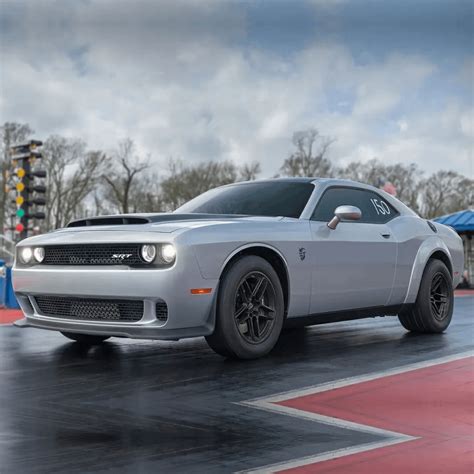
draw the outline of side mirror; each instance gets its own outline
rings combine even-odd
[[[361,211],[358,207],[347,205],[343,205],[336,208],[334,217],[326,224],[330,229],[335,230],[340,221],[355,221],[360,219],[362,215]]]

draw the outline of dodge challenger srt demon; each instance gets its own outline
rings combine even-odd
[[[436,333],[444,331],[451,321],[453,310],[453,290],[461,278],[463,251],[461,239],[451,228],[422,219],[397,199],[377,188],[346,180],[307,178],[290,178],[237,183],[210,190],[185,204],[172,213],[123,215],[86,218],[69,223],[66,228],[23,240],[17,246],[14,270],[14,289],[25,316],[16,326],[55,330],[82,344],[98,344],[112,336],[168,340],[204,336],[211,348],[223,356],[245,359],[261,357],[273,348],[284,326],[307,325],[376,316],[397,315],[403,327],[410,331]]]

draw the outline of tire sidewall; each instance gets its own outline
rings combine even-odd
[[[271,265],[261,257],[255,256],[245,256],[238,260],[226,273],[219,288],[217,312],[216,329],[225,344],[236,357],[244,359],[252,359],[266,355],[275,345],[280,335],[284,318],[284,298],[279,277]],[[272,283],[275,293],[275,319],[273,328],[267,338],[259,344],[253,344],[246,341],[241,335],[234,320],[234,314],[235,296],[239,285],[243,277],[249,273],[257,271],[263,273]]]
[[[417,298],[416,305],[419,312],[423,320],[423,325],[431,332],[443,332],[449,325],[452,318],[454,302],[454,290],[451,283],[452,279],[451,275],[445,264],[438,260],[430,260],[425,269]],[[431,287],[434,276],[439,273],[442,273],[448,284],[448,302],[449,304],[447,316],[441,321],[435,318],[431,308],[430,301]]]

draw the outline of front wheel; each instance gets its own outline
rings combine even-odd
[[[84,334],[76,333],[65,332],[61,332],[64,336],[81,344],[86,345],[98,345],[107,340],[111,336],[101,336]]]
[[[429,260],[424,272],[415,304],[412,308],[405,310],[399,314],[399,319],[404,328],[410,331],[424,333],[440,333],[447,329],[451,321],[453,312],[454,294],[451,275],[445,264],[438,260]]]
[[[284,318],[284,299],[283,292],[279,278],[272,265],[262,258],[257,256],[244,256],[235,262],[222,278],[219,290],[217,306],[216,325],[214,333],[206,338],[209,345],[215,352],[226,357],[242,359],[253,359],[261,357],[269,353],[276,343],[281,332]]]

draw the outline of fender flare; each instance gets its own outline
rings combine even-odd
[[[432,236],[421,244],[416,255],[412,268],[411,274],[406,296],[403,304],[411,304],[415,302],[417,297],[423,274],[428,261],[434,253],[439,251],[444,253],[452,264],[452,259],[448,248],[444,242],[437,236]]]
[[[291,297],[291,282],[289,268],[288,263],[285,257],[280,250],[273,246],[265,243],[259,242],[253,242],[242,245],[235,249],[228,255],[220,269],[219,278],[219,286],[223,274],[227,266],[232,259],[241,252],[246,250],[250,250],[253,248],[264,248],[269,250],[275,253],[280,259],[283,264],[283,268],[285,273],[286,281],[285,311],[285,315],[287,315],[290,307]],[[285,289],[283,288],[283,289],[285,293]]]
[[[286,259],[282,253],[276,248],[268,244],[260,242],[252,242],[254,243],[249,243],[242,245],[231,252],[227,257],[221,267],[220,270],[219,278],[221,277],[224,270],[228,263],[239,253],[245,250],[250,249],[256,247],[263,247],[273,251],[280,257],[284,264],[287,275],[288,281],[289,281],[288,263]]]

